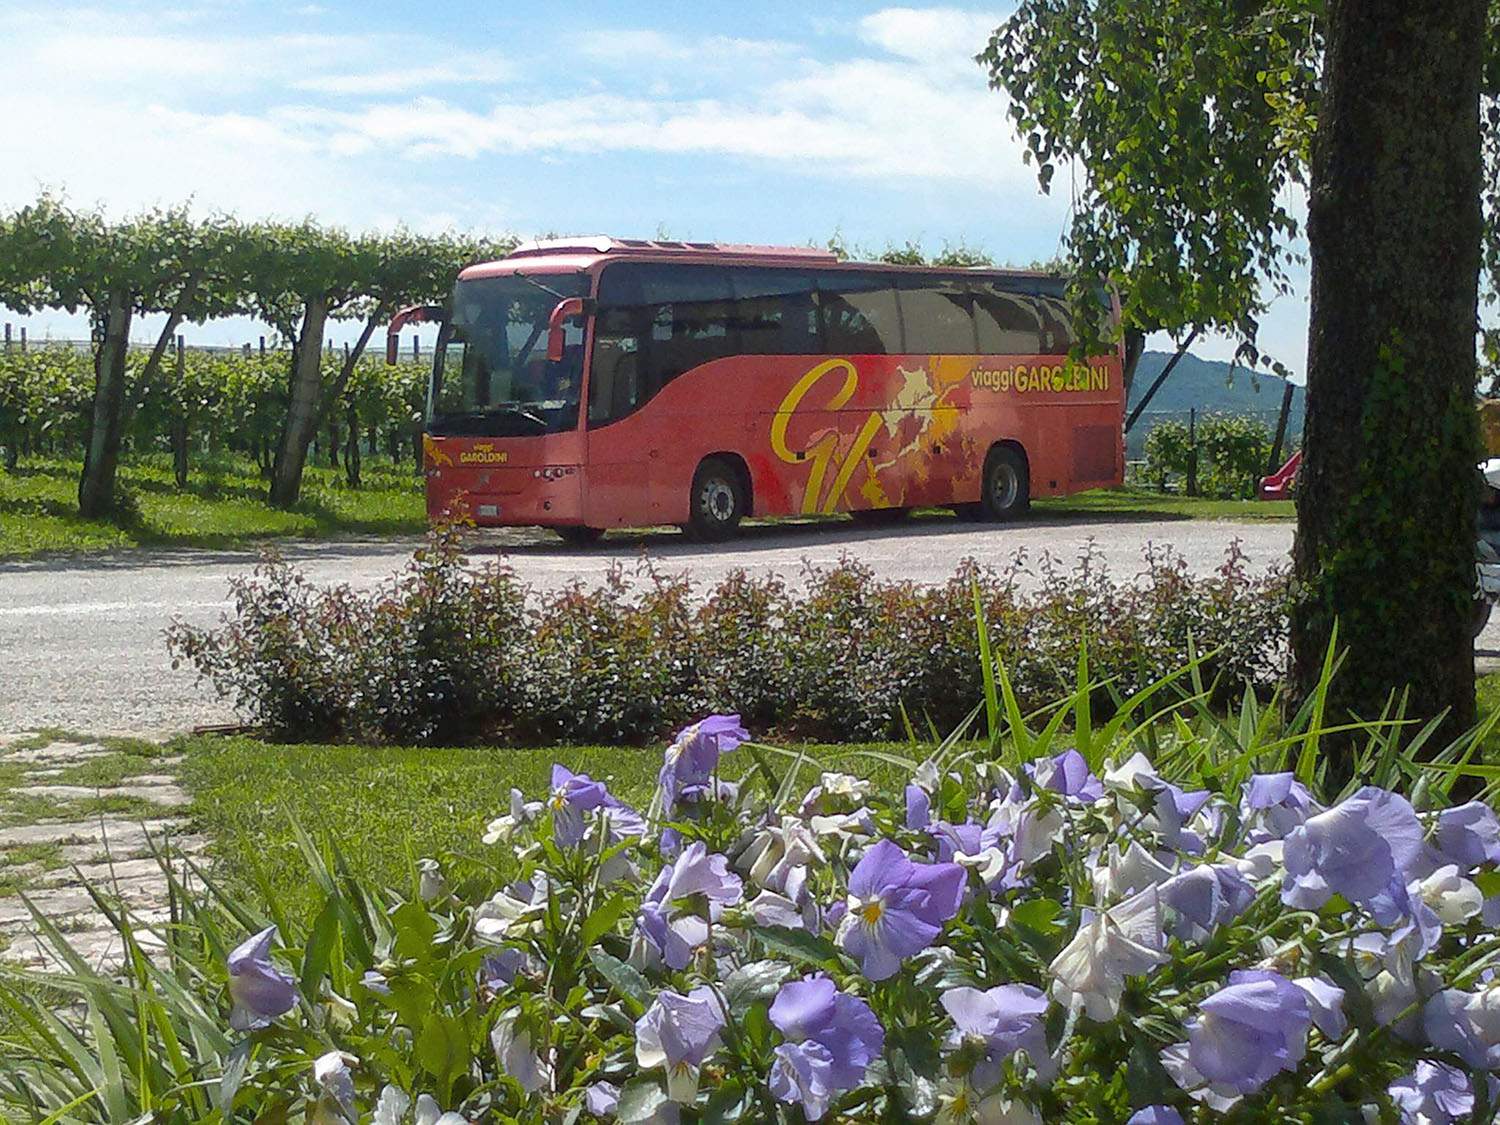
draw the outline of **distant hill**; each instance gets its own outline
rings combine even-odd
[[[1186,422],[1189,410],[1253,415],[1261,419],[1273,433],[1281,403],[1284,381],[1273,375],[1249,372],[1243,367],[1232,368],[1227,362],[1201,359],[1189,353],[1183,356],[1127,437],[1127,456],[1133,460],[1141,457],[1145,437],[1156,422],[1173,418]],[[1142,357],[1135,372],[1127,416],[1171,358],[1170,353],[1147,351]],[[1295,385],[1288,423],[1289,444],[1301,432],[1305,408],[1305,388]]]

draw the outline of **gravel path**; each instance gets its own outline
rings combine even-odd
[[[172,671],[160,634],[175,614],[197,623],[213,623],[225,608],[228,580],[254,565],[255,551],[171,550],[0,564],[0,733],[52,726],[94,732],[166,735],[199,724],[233,721],[234,715],[187,671]],[[616,563],[632,565],[644,557],[670,571],[686,571],[701,583],[712,583],[737,567],[796,579],[806,562],[827,565],[846,552],[889,579],[942,580],[968,556],[999,564],[1023,549],[1033,561],[1045,552],[1070,561],[1091,541],[1115,577],[1136,575],[1146,544],[1171,545],[1200,573],[1219,566],[1230,543],[1238,539],[1254,567],[1285,560],[1293,533],[1290,523],[1036,517],[1013,525],[987,526],[933,518],[890,529],[862,530],[841,522],[749,527],[739,540],[719,546],[693,545],[673,531],[610,538],[590,551],[568,549],[549,533],[527,530],[484,533],[474,551],[475,558],[506,557],[523,579],[542,589],[598,580]],[[290,544],[282,551],[316,581],[368,586],[386,579],[405,563],[416,541]]]

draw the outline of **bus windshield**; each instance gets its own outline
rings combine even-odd
[[[435,436],[522,436],[567,431],[577,428],[583,368],[583,327],[576,319],[565,324],[565,352],[561,362],[546,359],[549,316],[561,298],[587,295],[589,277],[583,273],[531,276],[514,275],[459,281],[454,292],[452,318],[440,332],[428,402],[427,432]]]

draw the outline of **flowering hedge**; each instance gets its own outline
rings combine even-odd
[[[1448,805],[1445,796],[1483,732],[1439,752],[1436,768],[1412,765],[1376,727],[1350,787],[1326,803],[1316,795],[1317,726],[1298,717],[1277,734],[1249,699],[1240,715],[1195,727],[1176,715],[1177,746],[1163,741],[1151,760],[1137,746],[1158,742],[1146,728],[1095,728],[1083,712],[1067,749],[1015,722],[1002,760],[977,760],[940,746],[898,794],[834,773],[799,793],[799,761],[748,742],[737,716],[714,716],[684,730],[666,750],[653,803],[630,809],[600,780],[555,766],[547,793],[512,792],[472,856],[418,861],[403,893],[363,887],[307,845],[325,903],[309,928],[210,891],[213,907],[182,897],[153,960],[127,918],[119,922],[131,960],[123,984],[89,972],[27,980],[80,995],[90,1014],[80,1029],[4,987],[0,999],[25,1027],[0,1053],[0,1109],[102,1120],[277,1120],[405,1122],[1204,1121],[1492,1120],[1500,1058],[1500,820],[1484,801]],[[719,762],[730,753],[754,762],[741,785],[720,780]],[[1389,786],[1416,779],[1411,799]]]
[[[752,729],[820,741],[877,740],[960,725],[985,690],[976,616],[983,617],[992,652],[1003,661],[1023,709],[1041,708],[1070,689],[1082,636],[1101,684],[1093,704],[1101,710],[1182,665],[1193,650],[1206,655],[1199,672],[1235,699],[1247,684],[1268,695],[1281,680],[1285,667],[1287,587],[1283,571],[1252,573],[1235,547],[1215,574],[1195,575],[1169,550],[1148,550],[1135,580],[1115,581],[1090,550],[1066,567],[1045,555],[1032,567],[1023,554],[994,569],[967,564],[943,584],[885,582],[853,559],[808,574],[801,589],[739,572],[701,594],[688,580],[649,569],[634,583],[617,569],[601,585],[540,594],[525,588],[505,566],[468,567],[455,535],[438,535],[396,580],[368,592],[317,586],[274,556],[233,586],[234,610],[216,629],[175,623],[167,637],[174,660],[190,664],[251,722],[282,738],[440,744],[472,740],[536,744],[646,742],[714,710],[737,710]]]

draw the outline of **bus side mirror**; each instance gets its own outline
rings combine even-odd
[[[548,325],[548,338],[546,358],[551,362],[559,362],[564,358],[565,346],[564,326],[567,320],[583,316],[588,310],[590,304],[580,297],[570,297],[559,302],[550,313]]]
[[[438,305],[424,305],[405,308],[396,313],[388,327],[386,341],[386,364],[391,365],[397,364],[399,348],[399,336],[401,329],[411,323],[438,322],[442,321],[446,314],[445,307]]]

